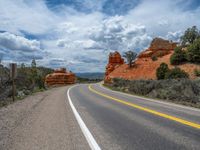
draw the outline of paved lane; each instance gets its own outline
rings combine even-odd
[[[70,90],[69,94],[74,104],[80,115],[99,145],[103,149],[139,149],[137,150],[146,149],[167,149],[165,150],[174,149],[188,149],[188,150],[200,148],[200,130],[159,116],[134,108],[109,99],[97,94],[93,92],[88,89],[88,85],[78,85]],[[180,118],[199,124],[200,122],[200,112],[199,110],[182,106],[149,100],[143,100],[143,99],[119,93],[103,88],[100,85],[96,84],[91,87],[99,92],[103,93],[107,95],[133,103],[150,109],[176,117]]]

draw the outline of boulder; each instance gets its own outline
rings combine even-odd
[[[51,74],[48,74],[45,78],[45,83],[47,86],[60,85],[74,84],[76,80],[75,74],[71,72],[68,72],[65,68],[61,68],[56,70]]]

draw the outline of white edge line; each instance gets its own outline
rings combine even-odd
[[[119,91],[115,91],[105,87],[100,83],[100,85],[99,83],[100,87],[109,91],[111,91],[115,93],[122,94],[128,96],[134,97],[135,98],[139,98],[144,100],[153,102],[162,104],[166,104],[170,106],[175,106],[181,108],[190,110],[195,111],[196,111],[200,112],[200,110],[199,109],[190,107],[184,106],[177,104],[168,102],[164,102],[163,100],[163,102],[159,100],[155,100],[150,98],[141,97],[136,95],[132,95],[127,93],[124,93]]]
[[[83,121],[78,112],[74,106],[71,99],[69,95],[69,91],[74,87],[76,86],[73,86],[69,88],[67,92],[67,96],[69,101],[69,103],[71,107],[77,121],[87,141],[89,145],[92,150],[101,150],[101,149],[94,138],[89,130]]]

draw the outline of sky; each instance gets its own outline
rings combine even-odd
[[[133,50],[138,53],[146,49],[154,37],[161,37],[170,40],[177,41],[187,28],[195,25],[200,29],[200,0],[0,0],[0,55],[5,63],[15,62],[20,63],[30,64],[31,60],[35,58],[38,65],[54,68],[64,67],[74,72],[104,72],[108,59],[108,54],[116,50],[122,53],[129,50]]]

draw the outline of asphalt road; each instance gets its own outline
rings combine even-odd
[[[200,110],[192,108],[154,100],[147,100],[143,98],[128,95],[109,90],[97,84],[90,85],[84,84],[78,85],[54,88],[44,92],[34,94],[21,101],[18,101],[6,107],[0,109],[0,150],[57,150],[88,150],[92,148],[95,150],[155,150],[182,150],[186,149],[191,150],[200,150]]]
[[[150,100],[121,93],[112,91],[97,84],[92,85],[90,90],[86,84],[85,84],[73,86],[68,93],[74,106],[77,110],[80,116],[98,144],[101,149],[110,150],[124,149],[152,150],[182,150],[186,149],[191,150],[200,150],[200,110],[170,103],[157,101],[158,100]]]

